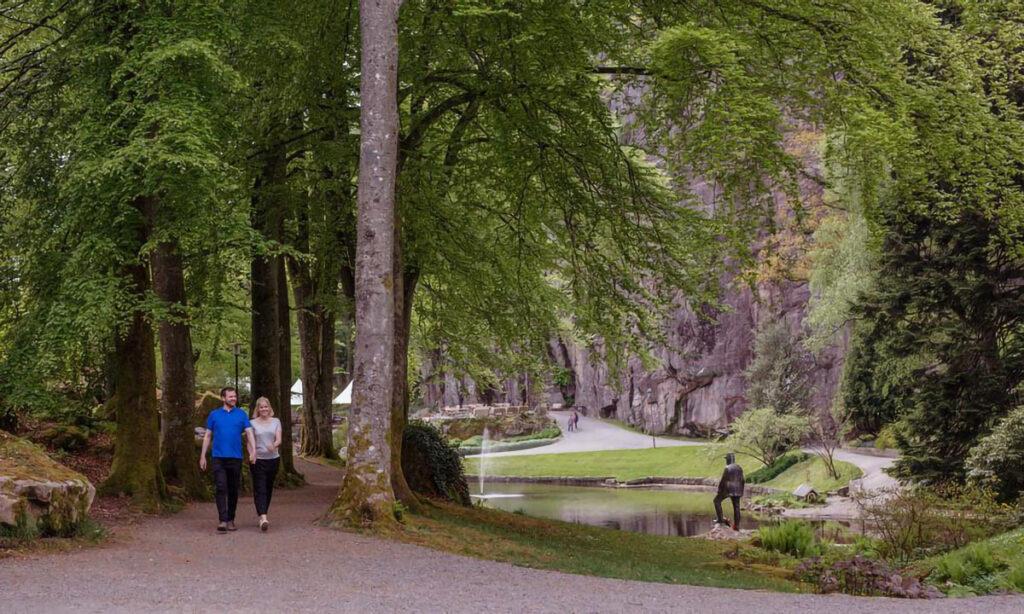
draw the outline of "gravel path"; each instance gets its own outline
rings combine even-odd
[[[272,511],[273,528],[263,535],[254,526],[249,499],[240,501],[239,532],[216,536],[213,504],[197,504],[176,515],[150,519],[120,531],[107,545],[62,555],[39,555],[0,561],[0,610],[6,614],[50,612],[150,612],[179,611],[253,612],[587,612],[607,611],[752,612],[840,611],[844,614],[884,612],[1024,612],[1024,597],[1004,596],[965,600],[911,601],[811,595],[791,595],[751,591],[654,584],[570,575],[466,558],[409,545],[327,529],[313,524],[335,495],[339,476],[336,470],[302,463],[310,486],[276,494]]]
[[[651,448],[653,444],[651,436],[634,432],[602,420],[580,415],[579,431],[568,432],[568,419],[571,412],[563,411],[550,411],[549,415],[557,421],[563,432],[563,437],[553,444],[531,449],[495,453],[488,455],[492,457],[505,456],[629,449]],[[656,446],[661,447],[703,445],[702,443],[657,437]]]

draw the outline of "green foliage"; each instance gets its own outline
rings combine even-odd
[[[408,482],[413,491],[427,496],[444,499],[463,505],[470,505],[468,486],[463,470],[462,462],[456,450],[447,444],[437,428],[424,422],[412,421],[406,427],[403,438],[402,468]]]
[[[770,465],[764,466],[757,470],[746,475],[745,478],[748,483],[758,484],[766,482],[775,478],[794,465],[810,458],[810,455],[802,452],[784,454]]]
[[[1004,501],[1012,501],[1018,499],[1024,491],[1024,406],[1018,406],[999,422],[994,427],[991,433],[981,439],[971,450],[967,459],[968,479],[970,483],[982,488],[994,489]]]
[[[805,417],[789,414],[780,414],[770,408],[761,408],[743,413],[731,426],[732,432],[721,446],[752,458],[769,467],[787,453],[795,449],[808,431],[810,425]]]
[[[899,179],[871,215],[883,236],[876,283],[862,297],[852,314],[868,325],[863,332],[864,354],[855,360],[853,387],[860,399],[846,397],[850,409],[863,409],[880,399],[871,412],[881,412],[872,427],[900,418],[903,426],[897,438],[902,454],[896,465],[898,476],[924,482],[961,481],[966,477],[965,463],[969,450],[1018,402],[1013,392],[1024,378],[1024,301],[1015,281],[1024,275],[1024,223],[1020,160],[1024,158],[1024,123],[1019,92],[1022,85],[1019,40],[1023,33],[1021,24],[1006,18],[1020,9],[1018,2],[987,4],[967,1],[946,3],[937,15],[945,24],[909,46],[906,85],[896,90],[895,114],[908,141],[897,149],[888,175]]]
[[[790,329],[786,320],[781,318],[763,324],[757,332],[754,342],[754,357],[744,374],[747,381],[746,398],[752,407],[770,407],[780,414],[806,412],[809,408],[812,389],[810,377],[813,359]]]
[[[899,423],[888,423],[879,431],[874,443],[875,448],[880,449],[892,449],[897,447],[898,443],[898,439],[897,434],[899,430]]]
[[[939,582],[951,582],[962,585],[974,584],[989,581],[991,576],[999,567],[991,545],[983,542],[970,545],[942,557],[936,566],[932,576]]]
[[[904,564],[912,560],[962,547],[972,542],[1004,532],[1019,523],[1019,510],[998,502],[992,493],[976,490],[912,488],[893,491],[881,499],[858,500],[862,514],[862,520],[877,533],[879,555],[891,563]]]
[[[951,596],[964,596],[1024,590],[1024,531],[1017,529],[985,540],[976,542],[939,556],[929,558],[914,565],[915,572],[926,576]]]
[[[849,347],[844,359],[842,380],[839,393],[857,431],[864,433],[877,433],[885,425],[893,422],[908,409],[910,401],[906,391],[910,389],[915,368],[920,361],[913,357],[902,358],[877,338],[885,332],[869,321],[861,321],[853,324]]]
[[[758,530],[758,538],[761,547],[767,550],[779,552],[800,558],[816,555],[820,552],[820,546],[817,542],[813,528],[808,524],[797,521],[787,521],[777,525],[763,526]]]

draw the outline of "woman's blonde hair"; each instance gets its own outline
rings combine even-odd
[[[274,416],[274,410],[267,397],[259,397],[256,401],[254,408],[254,413],[256,418],[260,416],[259,412],[261,404],[266,404],[266,405],[270,411],[269,416],[272,417]]]

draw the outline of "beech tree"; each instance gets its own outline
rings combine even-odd
[[[399,133],[398,98],[398,14],[402,0],[360,0],[361,64],[360,93],[360,153],[358,182],[357,237],[355,276],[356,302],[355,319],[356,333],[353,402],[349,421],[346,471],[338,497],[329,513],[335,520],[352,524],[386,524],[394,522],[394,494],[391,484],[391,421],[394,368],[394,243],[396,228],[395,208]]]

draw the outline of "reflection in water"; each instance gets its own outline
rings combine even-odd
[[[705,533],[712,528],[714,517],[713,492],[675,489],[635,489],[588,487],[575,487],[527,483],[488,483],[487,488],[488,496],[483,500],[486,506],[512,512],[519,511],[527,515],[628,531],[673,536],[690,536]],[[756,529],[763,518],[744,511],[740,528]],[[731,503],[726,502],[723,507],[726,517],[731,517]],[[510,494],[523,495],[519,497],[499,496]]]

